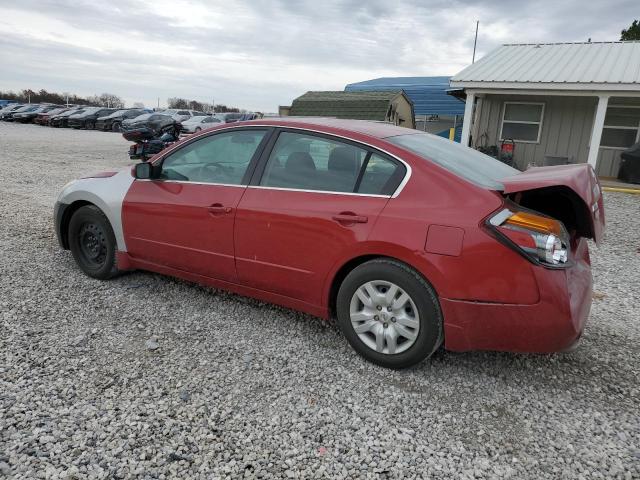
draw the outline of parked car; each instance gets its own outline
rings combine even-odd
[[[0,115],[0,120],[12,122],[14,120],[14,116],[17,114],[29,112],[33,111],[39,108],[41,106],[38,104],[28,104],[23,106],[16,109],[10,110]]]
[[[172,117],[163,113],[147,113],[132,119],[122,121],[122,130],[125,131],[137,129],[148,128],[156,135],[164,131],[171,129],[179,129],[181,124]]]
[[[19,103],[14,100],[0,99],[0,109],[12,104],[16,104]]]
[[[11,104],[7,105],[1,109],[0,110],[0,119],[2,119],[4,115],[15,111],[25,106],[24,104]]]
[[[239,121],[245,114],[240,113],[236,112],[229,112],[225,113],[220,113],[213,115],[217,118],[226,123],[231,123]]]
[[[206,128],[209,128],[217,124],[221,123],[221,120],[215,117],[208,115],[210,116],[195,116],[181,122],[182,128],[182,133],[196,133]]]
[[[161,113],[173,117],[175,121],[181,122],[195,116],[204,116],[209,115],[203,112],[193,110],[177,109],[168,109],[156,113]]]
[[[604,206],[598,179],[589,163],[535,168],[522,172],[467,147],[427,133],[381,123],[350,120],[285,118],[216,126],[170,146],[148,161],[121,171],[106,172],[68,184],[59,195],[55,209],[55,228],[62,248],[70,249],[79,268],[93,278],[106,279],[128,269],[141,269],[174,276],[247,295],[326,318],[334,316],[353,349],[372,362],[394,369],[410,366],[432,354],[442,343],[449,351],[492,350],[519,352],[554,352],[570,348],[582,334],[592,301],[592,279],[587,238],[600,242],[604,228]],[[283,326],[283,335],[296,335]]]
[[[68,121],[68,126],[75,129],[94,129],[97,119],[100,117],[106,116],[115,111],[113,108],[95,107],[88,107],[83,112],[69,116]]]
[[[33,122],[40,125],[48,125],[50,118],[57,115],[61,114],[69,110],[67,107],[58,107],[48,111],[39,113],[37,115],[34,119]]]
[[[68,121],[70,116],[83,113],[86,107],[74,107],[60,114],[53,116],[49,119],[49,125],[53,127],[59,127],[66,128],[68,125]]]
[[[18,113],[13,116],[13,121],[21,123],[29,123],[33,122],[35,118],[39,115],[55,109],[60,108],[56,105],[43,105],[38,108],[34,110]]]
[[[134,109],[123,109],[113,112],[108,115],[100,117],[96,120],[95,129],[104,131],[109,130],[117,132],[121,131],[121,125],[124,120],[132,119],[148,112],[147,110],[138,108]]]

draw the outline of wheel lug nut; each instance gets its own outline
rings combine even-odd
[[[388,327],[388,323],[385,322],[383,325],[384,328],[387,328]]]
[[[378,309],[376,310],[380,310],[378,311],[382,310],[382,306],[378,305],[376,308]]]
[[[375,315],[374,318],[374,320],[379,320],[379,316],[377,315]]]
[[[391,320],[394,324],[396,322],[396,318],[394,317],[392,317]]]
[[[392,311],[392,307],[390,306],[388,306],[387,309],[387,311]]]

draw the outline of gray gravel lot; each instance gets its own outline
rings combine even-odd
[[[376,367],[358,357],[333,325],[299,313],[154,274],[136,272],[105,282],[89,279],[75,267],[71,254],[58,248],[52,225],[52,207],[57,193],[66,182],[84,174],[127,165],[127,143],[118,134],[67,130],[0,122],[0,477],[19,478],[368,478],[640,478],[640,289],[640,196],[606,193],[607,243],[592,252],[596,292],[589,324],[579,348],[572,353],[542,356],[495,353],[439,353],[416,368],[399,372]]]

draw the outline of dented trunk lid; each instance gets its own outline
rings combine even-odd
[[[584,207],[575,212],[576,217],[580,217],[588,228],[583,228],[580,235],[591,238],[597,243],[601,242],[603,237],[605,222],[604,210],[600,184],[592,167],[588,164],[573,164],[568,165],[541,167],[533,167],[521,173],[500,180],[504,187],[502,191],[506,195],[524,192],[541,191],[536,193],[543,195],[545,191],[552,192],[561,189],[567,189],[575,193]]]

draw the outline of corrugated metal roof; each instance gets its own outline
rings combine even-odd
[[[446,94],[446,90],[450,88],[449,83],[450,77],[444,76],[437,77],[391,77],[381,78],[350,84],[345,87],[345,91],[353,91],[390,90],[394,91],[403,90],[413,103],[415,115],[464,115],[464,103]]]
[[[608,86],[616,85],[616,89],[628,85],[630,90],[640,90],[640,41],[622,42],[557,43],[547,44],[507,44],[497,48],[475,63],[469,66],[451,78],[451,86],[463,86],[469,82],[540,84],[575,84],[579,87]]]

